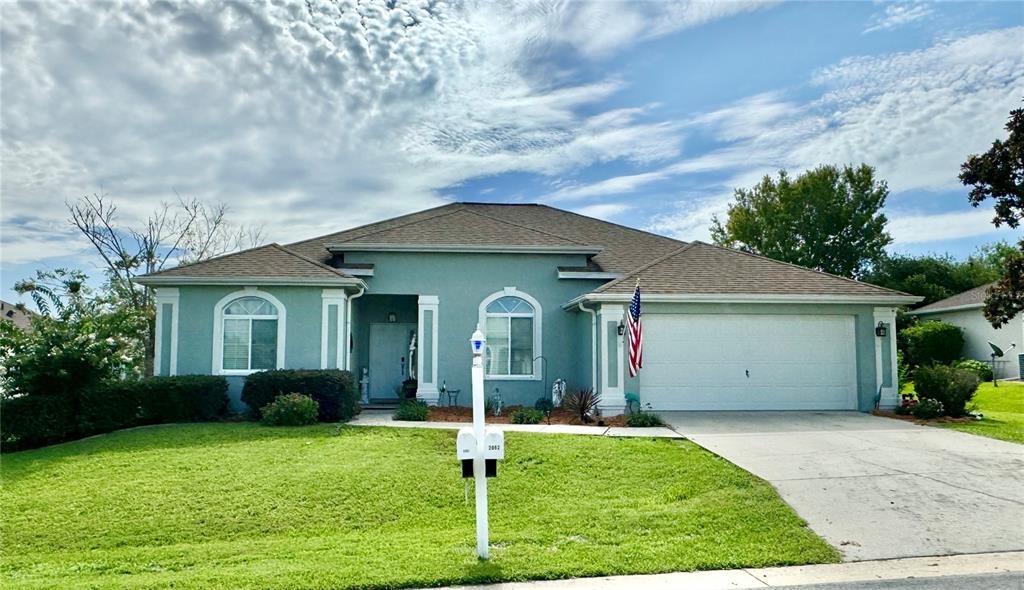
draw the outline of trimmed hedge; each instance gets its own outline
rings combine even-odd
[[[920,400],[929,399],[940,403],[946,415],[953,417],[961,417],[967,414],[967,405],[973,398],[980,384],[980,379],[975,373],[967,369],[958,369],[942,365],[937,365],[929,367],[922,367],[916,370],[914,379],[915,391]]]
[[[0,445],[4,451],[32,448],[144,424],[217,420],[226,416],[228,407],[227,381],[223,377],[192,375],[188,376],[157,377],[134,381],[122,381],[101,383],[67,395],[53,396],[33,395],[1,400],[0,405]]]
[[[905,329],[900,334],[906,346],[906,355],[908,363],[913,367],[927,366],[934,364],[949,364],[960,358],[964,343],[964,337],[961,329],[957,326],[939,321],[927,321]]]
[[[340,370],[273,370],[257,372],[247,376],[242,390],[241,399],[252,409],[257,419],[261,417],[262,408],[274,401],[280,394],[297,393],[309,396],[319,404],[319,420],[325,422],[348,421],[358,412],[358,394],[351,373]]]
[[[23,396],[16,398],[3,399],[0,403],[0,447],[5,451],[9,451],[32,448],[60,442],[73,436],[74,424],[72,409],[61,396]]]

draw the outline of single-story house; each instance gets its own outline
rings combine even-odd
[[[939,320],[962,328],[965,341],[963,352],[964,358],[990,362],[992,350],[988,342],[994,343],[1004,351],[1004,357],[995,360],[995,376],[1002,379],[1021,379],[1024,375],[1024,314],[1019,314],[1008,323],[997,329],[992,326],[984,316],[982,310],[987,291],[991,284],[987,284],[919,308],[909,312],[923,320]],[[1010,349],[1011,344],[1017,344],[1016,348]]]
[[[478,324],[486,335],[486,394],[500,395],[504,405],[532,404],[560,378],[571,388],[595,388],[605,412],[622,412],[626,393],[638,393],[642,404],[657,410],[870,410],[880,390],[882,405],[893,406],[897,401],[894,322],[896,307],[920,300],[907,294],[704,243],[685,242],[542,205],[455,203],[287,245],[273,244],[147,275],[139,281],[157,290],[156,374],[218,374],[228,376],[236,405],[245,374],[273,368],[339,368],[349,370],[363,383],[370,401],[394,400],[404,379],[417,379],[417,397],[429,403],[448,403],[451,390],[459,390],[458,404],[470,403],[471,335]],[[644,365],[637,378],[627,377],[624,317],[638,278],[642,289]]]

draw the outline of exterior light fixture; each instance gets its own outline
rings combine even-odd
[[[875,333],[877,337],[883,338],[887,336],[887,327],[883,322],[879,321],[875,328]]]
[[[620,321],[617,327],[617,334],[620,336],[624,335],[625,331],[625,325],[620,319]]]
[[[389,323],[396,323],[397,321],[397,316],[395,312],[389,312],[387,318]]]

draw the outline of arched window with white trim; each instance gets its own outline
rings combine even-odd
[[[284,307],[277,299],[264,292],[249,290],[227,296],[216,305],[215,316],[214,372],[224,374],[248,374],[262,370],[283,368],[284,350]]]
[[[485,299],[481,306],[481,323],[486,336],[486,346],[484,364],[487,378],[530,379],[536,378],[534,359],[540,355],[540,323],[541,311],[539,303],[528,295],[513,288],[508,288]]]

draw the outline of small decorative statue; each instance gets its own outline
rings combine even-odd
[[[416,367],[415,356],[417,348],[416,337],[416,333],[412,331],[409,346],[409,364],[408,369],[409,378],[416,379]]]
[[[554,407],[561,407],[566,387],[566,382],[562,379],[556,379],[553,384],[551,393],[552,401]]]
[[[362,398],[362,402],[365,404],[369,404],[369,387],[368,368],[364,367],[362,371],[362,376],[360,380],[360,390]]]

